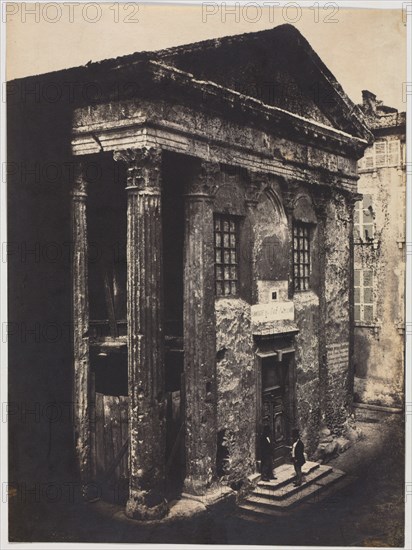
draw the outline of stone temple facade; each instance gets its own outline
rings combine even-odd
[[[43,246],[70,244],[70,256],[55,253],[54,260],[22,264],[16,250],[10,250],[11,326],[37,321],[43,333],[48,322],[61,328],[61,338],[19,341],[18,331],[10,330],[11,389],[15,400],[34,390],[40,400],[73,401],[74,441],[69,426],[53,432],[54,443],[46,462],[48,470],[77,471],[86,497],[93,482],[128,479],[127,515],[145,520],[165,515],[172,495],[204,496],[222,487],[238,485],[260,468],[259,438],[264,425],[268,425],[274,442],[275,465],[287,461],[292,427],[299,427],[309,457],[316,456],[321,432],[327,429],[340,436],[351,411],[354,379],[353,210],[357,195],[357,162],[373,139],[362,115],[302,35],[292,26],[284,25],[271,30],[219,39],[149,53],[145,52],[8,83],[10,152],[9,197],[10,240],[16,243],[28,238]],[[17,455],[50,437],[42,423],[34,429],[21,429],[10,449]],[[12,465],[16,478],[30,473],[18,460]]]

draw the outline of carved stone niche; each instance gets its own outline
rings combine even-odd
[[[283,205],[277,193],[271,187],[267,187],[260,193],[258,201],[254,209],[254,262],[256,271],[256,275],[259,280],[265,280],[270,281],[287,279],[289,270],[288,257],[291,244],[287,218],[284,211]]]

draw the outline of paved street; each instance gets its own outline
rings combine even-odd
[[[377,423],[359,423],[365,437],[349,450],[329,463],[357,478],[342,491],[320,502],[316,502],[292,515],[280,518],[249,518],[232,507],[222,507],[218,510],[169,524],[143,526],[122,518],[122,513],[113,507],[111,519],[98,513],[99,507],[94,504],[70,506],[63,502],[48,505],[43,502],[18,507],[11,498],[10,514],[17,519],[11,530],[12,540],[17,541],[110,542],[182,543],[296,545],[389,546],[403,546],[403,451],[401,417],[397,415],[392,417],[385,416]],[[19,519],[23,523],[18,527]]]

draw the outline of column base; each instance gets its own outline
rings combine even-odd
[[[125,512],[127,517],[137,520],[156,520],[164,518],[167,514],[169,510],[168,504],[165,498],[160,497],[160,495],[154,495],[145,491],[131,491],[126,506]]]

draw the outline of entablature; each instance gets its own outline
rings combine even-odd
[[[72,150],[74,155],[85,155],[108,151],[157,147],[174,152],[245,168],[250,171],[274,174],[279,176],[296,178],[300,181],[321,182],[352,192],[356,191],[357,173],[356,156],[348,154],[338,147],[334,150],[330,141],[315,143],[308,137],[307,142],[298,141],[287,135],[282,135],[279,127],[271,133],[251,124],[245,124],[186,106],[146,100],[140,100],[79,108],[75,110],[72,138]]]

